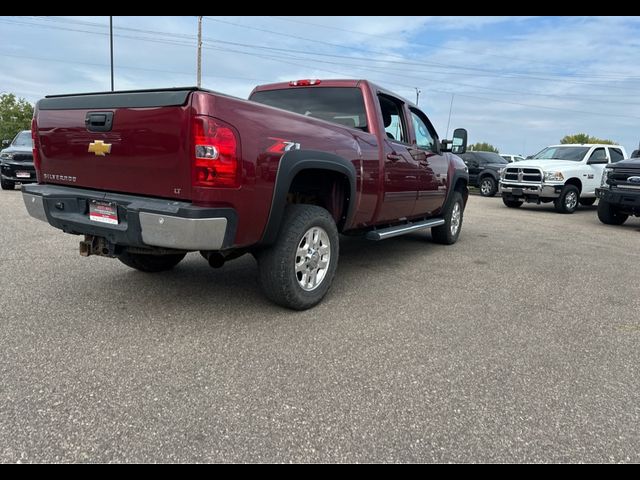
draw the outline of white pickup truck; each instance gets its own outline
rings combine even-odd
[[[580,204],[587,206],[595,204],[596,198],[595,190],[600,186],[604,168],[607,164],[619,161],[627,157],[624,147],[617,145],[593,144],[565,144],[546,147],[531,159],[511,164],[502,171],[500,182],[500,190],[505,206],[518,209],[524,202],[543,203],[553,202],[558,213],[573,213]]]

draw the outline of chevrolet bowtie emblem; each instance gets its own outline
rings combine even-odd
[[[93,153],[97,156],[105,156],[105,154],[110,153],[111,149],[111,144],[106,144],[101,140],[97,140],[90,143],[88,148],[88,152]]]

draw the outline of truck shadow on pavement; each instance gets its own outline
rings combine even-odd
[[[225,312],[242,316],[258,310],[262,312],[296,313],[273,304],[262,294],[258,280],[258,265],[253,256],[248,254],[227,263],[221,268],[213,269],[196,253],[191,253],[172,271],[155,274],[147,274],[130,269],[116,261],[115,269],[107,275],[96,275],[96,279],[91,282],[92,288],[110,292],[109,304],[127,305],[127,309],[138,308],[169,312],[176,312],[188,310],[203,312]],[[402,273],[403,265],[410,264],[436,253],[437,249],[448,248],[430,242],[430,233],[414,233],[382,242],[374,242],[352,237],[341,237],[339,265],[330,295],[322,302],[330,302],[334,295],[354,295],[361,284],[363,276],[378,276],[391,270]]]

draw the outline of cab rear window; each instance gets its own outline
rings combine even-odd
[[[364,101],[361,90],[353,87],[301,87],[295,88],[278,90],[258,91],[251,96],[250,100],[267,105],[307,116],[362,130],[368,131]]]

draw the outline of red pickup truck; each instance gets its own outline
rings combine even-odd
[[[466,130],[455,130],[452,141],[440,140],[426,115],[415,105],[365,80],[302,80],[256,87],[248,101],[196,88],[186,88],[49,96],[37,102],[32,127],[37,184],[23,187],[23,197],[29,214],[67,233],[84,235],[79,253],[114,257],[130,267],[149,273],[172,269],[191,251],[199,251],[214,268],[249,251],[258,259],[260,283],[268,298],[293,310],[311,308],[326,295],[336,271],[339,252],[339,232],[379,240],[430,227],[434,241],[450,245],[458,239],[467,197],[468,172],[462,160],[454,154],[466,151]]]

